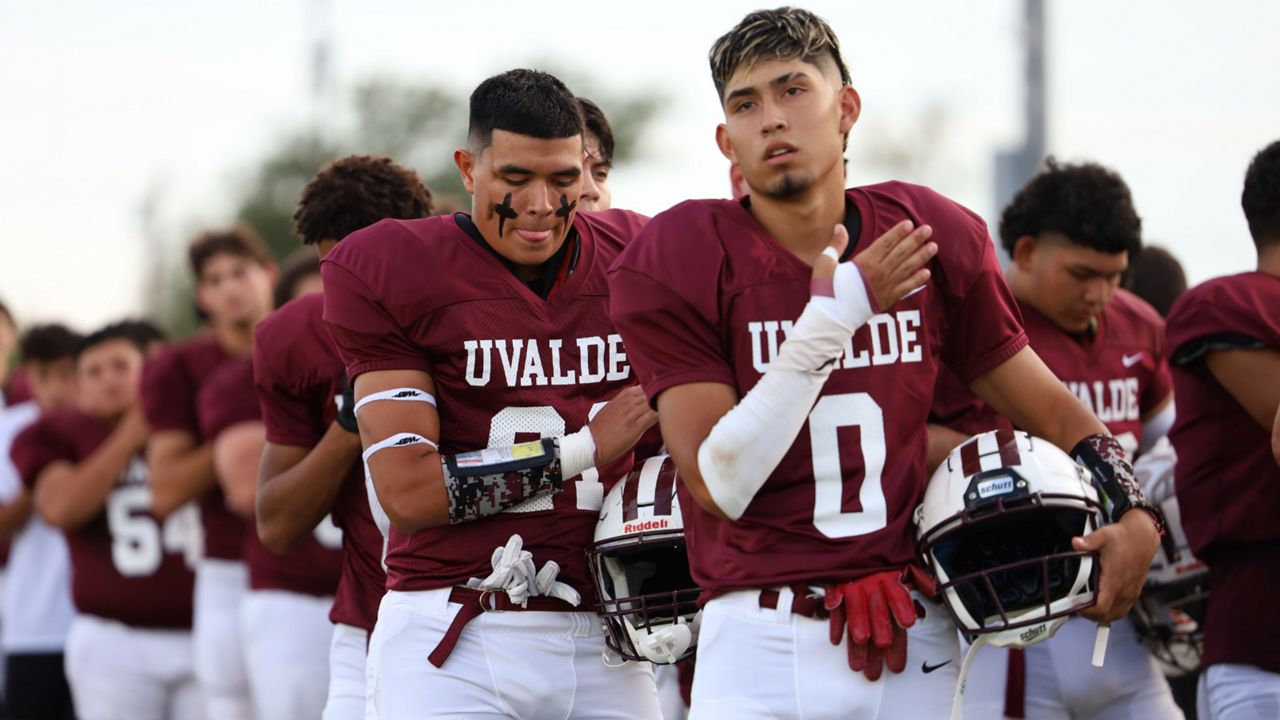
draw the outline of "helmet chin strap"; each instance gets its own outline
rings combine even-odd
[[[973,642],[965,653],[960,668],[955,691],[953,695],[953,701],[951,713],[951,720],[963,720],[963,704],[966,688],[967,676],[979,650],[989,642],[991,636],[984,634],[979,636]]]
[[[1111,626],[1110,623],[1100,623],[1097,627],[1091,663],[1094,667],[1102,668],[1104,663],[1108,639]]]

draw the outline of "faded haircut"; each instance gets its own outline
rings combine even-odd
[[[713,81],[722,103],[728,82],[738,71],[751,68],[765,61],[800,59],[821,68],[823,58],[829,58],[839,70],[841,85],[851,85],[851,76],[840,52],[838,38],[825,20],[806,10],[792,7],[783,7],[778,9],[757,11],[748,15],[735,27],[716,41],[710,50],[709,58]]]
[[[477,153],[490,146],[493,131],[500,130],[541,139],[560,139],[582,134],[584,123],[580,107],[576,99],[563,82],[549,73],[527,69],[514,69],[486,79],[470,95],[470,108],[468,140],[470,152]]]

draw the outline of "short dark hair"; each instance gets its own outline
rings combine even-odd
[[[416,172],[396,163],[388,156],[352,155],[328,163],[311,179],[302,192],[293,217],[293,229],[306,246],[329,240],[338,241],[350,234],[384,219],[416,219],[432,215],[432,195]]]
[[[270,255],[264,242],[255,230],[246,224],[239,223],[230,228],[204,231],[192,241],[188,251],[188,259],[194,276],[199,282],[205,265],[214,257],[221,254],[229,254],[248,258],[264,266],[270,263]]]
[[[24,333],[20,342],[20,352],[23,363],[32,362],[48,363],[74,358],[82,336],[61,324],[44,324],[31,327]]]
[[[1110,254],[1125,252],[1134,255],[1141,250],[1141,220],[1134,208],[1128,187],[1116,172],[1095,163],[1061,164],[1050,156],[1042,170],[1021,189],[1002,213],[999,229],[1003,247],[1011,256],[1018,238],[1052,232],[1062,233],[1074,244]]]
[[[727,83],[739,69],[752,67],[766,61],[799,59],[819,67],[824,56],[833,61],[838,70],[843,85],[852,85],[848,68],[841,55],[838,38],[827,22],[820,17],[806,10],[792,7],[782,7],[771,10],[762,10],[750,13],[735,27],[715,41],[709,54],[712,77],[719,97],[723,101]]]
[[[1124,287],[1153,306],[1162,316],[1166,316],[1173,303],[1187,288],[1187,280],[1181,264],[1168,250],[1159,246],[1145,246],[1130,262],[1127,272]]]
[[[471,93],[468,140],[471,151],[476,153],[490,145],[493,131],[501,130],[542,139],[559,139],[580,135],[583,130],[583,120],[578,102],[562,81],[549,73],[528,69],[514,69],[486,79]]]
[[[1252,160],[1246,172],[1241,202],[1255,246],[1260,247],[1280,242],[1280,141],[1276,141],[1259,151]]]
[[[109,324],[97,330],[82,338],[76,347],[75,356],[78,360],[83,353],[96,346],[112,340],[124,340],[134,345],[139,351],[145,355],[151,343],[164,340],[165,336],[156,326],[146,320],[126,320]]]
[[[611,126],[606,116],[599,106],[589,99],[579,96],[577,100],[584,118],[585,131],[595,136],[598,141],[601,162],[612,165],[615,147],[615,140]]]
[[[320,259],[317,253],[307,248],[301,248],[289,256],[282,264],[280,274],[274,292],[275,307],[279,307],[293,299],[298,285],[308,276],[321,274]]]

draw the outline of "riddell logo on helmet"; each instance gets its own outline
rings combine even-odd
[[[649,520],[623,524],[623,532],[628,533],[641,532],[662,529],[667,529],[670,525],[670,520],[664,519]]]

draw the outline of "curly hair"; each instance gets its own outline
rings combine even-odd
[[[1141,220],[1134,208],[1128,187],[1117,173],[1096,163],[1062,164],[1050,156],[1044,169],[1026,184],[1003,211],[999,227],[1002,246],[1011,256],[1018,238],[1049,232],[1061,233],[1074,244],[1110,254],[1125,252],[1134,255],[1141,250]]]
[[[773,60],[792,60],[797,58],[820,67],[819,61],[825,56],[834,62],[843,85],[851,85],[851,78],[848,68],[841,55],[838,38],[825,20],[806,10],[790,7],[784,7],[771,10],[761,10],[748,14],[738,25],[715,41],[709,55],[712,77],[719,97],[723,102],[726,86],[735,73],[744,68],[749,69],[762,62]]]
[[[412,220],[432,215],[432,195],[416,172],[396,163],[389,157],[366,155],[352,155],[329,163],[314,176],[302,191],[293,219],[294,230],[305,245],[313,245],[326,240],[339,241],[351,233],[387,218]]]
[[[1252,160],[1246,173],[1241,202],[1255,246],[1260,247],[1280,242],[1280,141],[1276,141],[1259,151]]]

